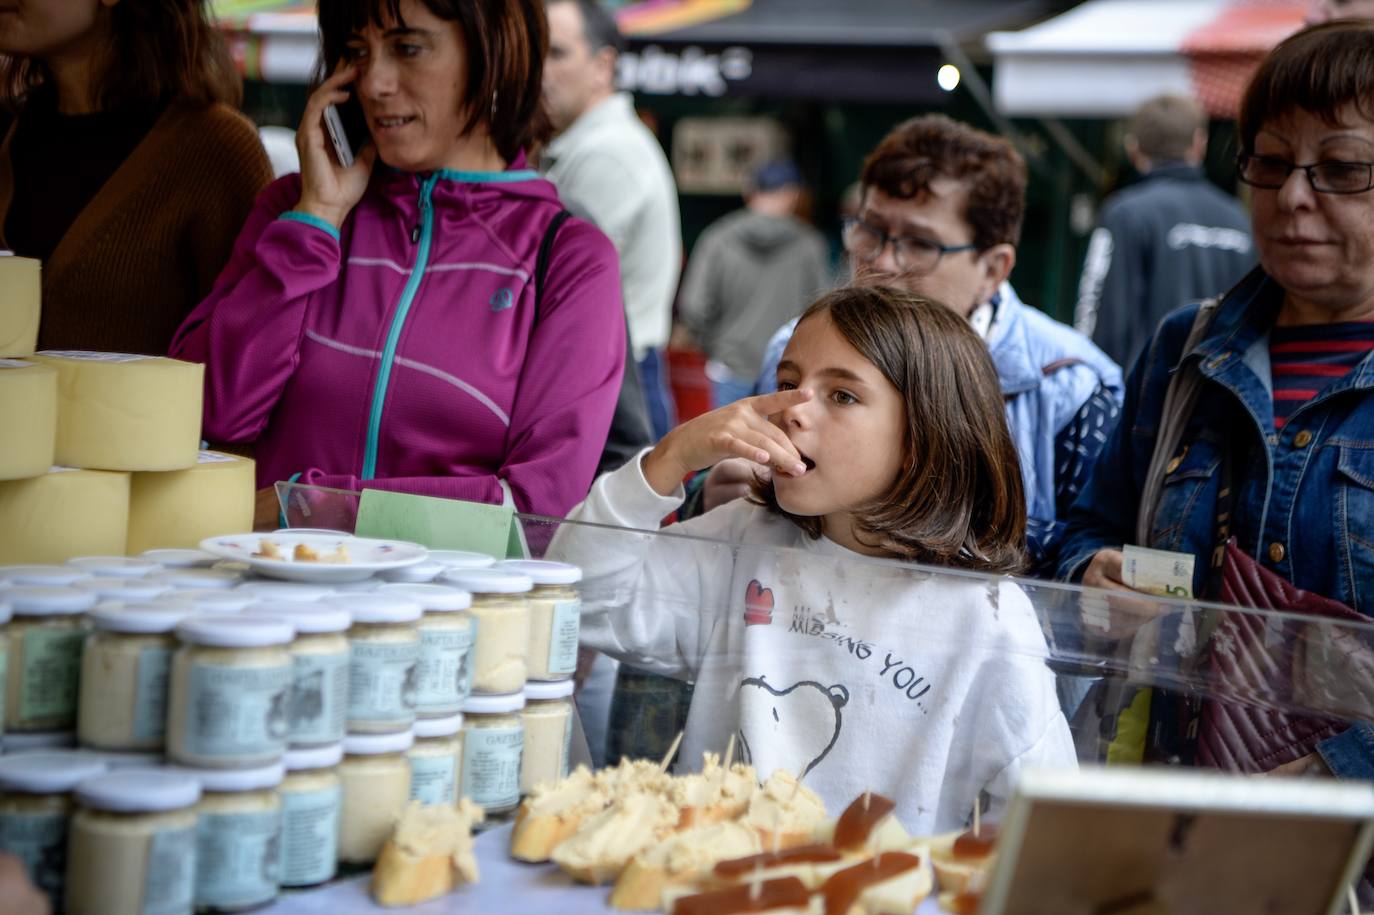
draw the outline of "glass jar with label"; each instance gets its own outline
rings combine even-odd
[[[137,578],[99,577],[87,579],[74,583],[73,587],[94,592],[101,604],[117,603],[126,604],[147,602],[174,591],[165,582],[149,581]]]
[[[569,770],[569,755],[574,713],[574,682],[570,679],[560,681],[528,683],[525,690],[526,705],[521,713],[524,727],[524,744],[520,774],[520,790],[522,795],[530,793],[536,785],[542,782],[556,782],[566,777]]]
[[[85,636],[84,614],[95,606],[98,597],[92,592],[66,587],[21,586],[5,590],[5,600],[11,605],[13,615],[6,628],[9,641],[4,729],[8,732],[29,732],[73,729],[76,723],[82,648]]]
[[[255,605],[253,615],[276,616],[291,623],[297,634],[289,649],[293,659],[293,680],[289,702],[289,746],[301,747],[337,744],[344,738],[349,686],[350,647],[346,634],[353,620],[348,611],[330,603],[301,603],[273,601]]]
[[[376,593],[338,595],[331,601],[349,612],[354,622],[348,632],[350,664],[347,728],[349,733],[384,733],[408,730],[416,719],[417,679],[421,642],[417,625],[422,615],[421,605],[403,597]]]
[[[130,770],[99,775],[80,782],[75,793],[77,809],[71,820],[66,887],[66,915],[142,915],[147,912],[189,913],[193,906],[195,878],[196,820],[195,806],[202,792],[198,780],[188,773],[164,770],[154,772]]]
[[[338,769],[343,791],[339,835],[339,861],[350,864],[370,864],[376,859],[409,801],[411,770],[407,754],[414,742],[413,731],[407,730],[394,733],[349,735],[344,742],[344,758]]]
[[[285,758],[286,776],[280,788],[282,806],[281,885],[285,887],[303,887],[321,885],[336,875],[342,796],[341,780],[337,768],[343,757],[342,744],[327,746],[288,750]]]
[[[449,805],[456,804],[461,777],[463,714],[456,714],[445,718],[417,719],[414,730],[416,740],[408,755],[411,767],[410,799],[419,801],[426,806]]]
[[[573,676],[576,670],[580,629],[581,601],[576,585],[582,578],[582,570],[572,564],[530,560],[518,560],[500,563],[495,567],[527,575],[534,581],[534,587],[528,596],[531,620],[531,637],[528,662],[528,679],[540,681],[559,680]]]
[[[264,767],[234,770],[191,770],[201,783],[202,796],[196,806],[195,905],[199,911],[234,912],[260,906],[278,897],[280,888],[282,802],[278,790],[285,775],[282,762]]]
[[[94,630],[86,639],[82,663],[77,731],[80,743],[86,747],[116,751],[160,750],[165,742],[168,684],[171,657],[177,643],[172,630],[191,613],[190,609],[137,605],[96,607],[87,617]]]
[[[31,881],[52,899],[54,911],[59,911],[65,882],[69,820],[73,809],[72,792],[80,782],[107,771],[104,760],[76,752],[50,751],[0,757],[0,850],[18,857]]]
[[[200,768],[251,768],[279,761],[287,746],[288,705],[293,669],[289,646],[295,634],[291,624],[281,619],[247,615],[196,616],[182,622],[175,631],[181,643],[173,658],[167,730],[167,753],[175,761]]]
[[[98,578],[107,577],[137,579],[164,569],[161,565],[145,558],[134,558],[118,556],[88,556],[69,559],[65,565],[80,570]]]
[[[470,657],[473,639],[473,620],[466,611],[472,601],[471,595],[456,588],[431,584],[387,584],[378,593],[399,595],[420,604],[424,611],[418,625],[421,647],[417,676],[416,712],[418,717],[446,717],[459,712],[470,691],[471,672]]]
[[[527,677],[527,665],[530,637],[530,612],[527,596],[533,587],[533,581],[526,575],[493,569],[451,570],[445,573],[444,582],[472,593],[472,604],[469,610],[475,625],[473,656],[472,694],[502,695],[522,691]]]
[[[519,804],[521,760],[524,743],[524,728],[521,710],[526,706],[523,691],[506,695],[470,696],[465,706],[459,793],[485,809],[488,816],[511,812]]]

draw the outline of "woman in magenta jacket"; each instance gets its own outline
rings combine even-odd
[[[535,272],[541,244],[563,208],[553,187],[527,168],[525,152],[548,134],[539,96],[547,33],[541,0],[320,0],[324,60],[338,65],[310,97],[298,135],[302,173],[281,178],[262,193],[214,290],[177,331],[171,355],[206,364],[204,434],[214,441],[255,443],[260,488],[282,479],[347,489],[378,488],[515,506],[520,511],[561,516],[587,494],[617,400],[625,350],[623,310],[615,249],[596,228],[574,219],[555,227],[542,296],[536,296]],[[360,105],[371,140],[349,167],[340,166],[322,125],[326,106],[348,103],[352,95]]]

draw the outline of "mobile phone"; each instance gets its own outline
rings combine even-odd
[[[360,105],[354,97],[341,104],[327,106],[324,111],[324,124],[333,146],[340,165],[346,168],[352,165],[362,148],[370,137]]]

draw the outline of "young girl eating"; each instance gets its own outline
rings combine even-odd
[[[1029,600],[1015,584],[952,574],[928,575],[885,559],[990,573],[1018,572],[1023,562],[1025,507],[1016,453],[1005,424],[1001,393],[985,347],[966,321],[937,303],[887,287],[840,288],[817,301],[804,314],[778,368],[779,392],[745,400],[688,421],[624,468],[601,477],[568,519],[651,531],[681,503],[683,477],[728,457],[742,457],[760,464],[753,499],[732,502],[654,537],[608,536],[567,526],[555,537],[548,554],[585,569],[582,642],[637,668],[696,682],[680,757],[691,762],[737,738],[740,754],[764,779],[779,767],[801,777],[835,812],[869,789],[893,797],[905,828],[919,835],[962,828],[984,791],[995,805],[1007,798],[1018,772],[1028,765],[1075,766],[1077,758],[1046,661],[1047,647]]]

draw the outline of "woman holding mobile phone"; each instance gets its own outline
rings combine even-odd
[[[255,127],[236,111],[242,88],[223,38],[209,21],[207,0],[75,0],[58,3],[7,0],[0,4],[0,248],[42,261],[42,308],[38,349],[77,349],[162,355],[189,311],[209,292],[256,197],[273,176]],[[4,110],[16,115],[6,131]]]
[[[259,487],[284,479],[347,489],[377,488],[514,506],[521,511],[561,516],[587,493],[617,400],[626,346],[617,259],[610,241],[590,224],[566,217],[554,187],[528,168],[526,156],[549,132],[539,93],[548,33],[541,0],[323,0],[318,4],[324,57],[332,68],[310,97],[298,134],[302,171],[271,184],[250,217],[215,288],[180,328],[171,355],[206,364],[204,435],[215,441],[256,442]],[[349,166],[342,165],[325,128],[325,108],[353,103],[360,107],[369,137]]]

